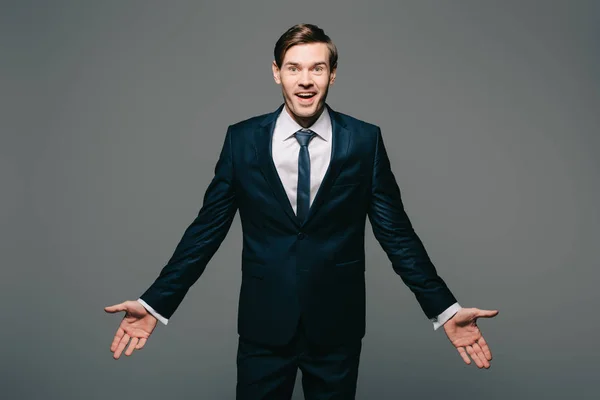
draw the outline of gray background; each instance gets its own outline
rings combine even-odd
[[[497,318],[478,321],[495,357],[488,371],[465,365],[442,331],[434,331],[412,295],[398,277],[367,226],[367,330],[361,360],[357,399],[507,398],[593,399],[598,372],[598,232],[600,120],[598,36],[600,1],[342,1],[333,2],[284,2],[2,1],[0,13],[1,118],[2,240],[0,397],[4,399],[233,399],[235,390],[236,317],[240,280],[241,229],[238,217],[216,255],[166,327],[160,323],[144,349],[115,362],[108,348],[123,314],[105,314],[102,307],[137,297],[152,283],[200,207],[228,124],[274,110],[282,101],[280,87],[273,82],[270,65],[275,40],[294,23],[309,22],[323,27],[340,51],[338,77],[327,101],[335,109],[381,126],[408,213],[440,273],[463,306],[501,310]],[[294,399],[303,398],[298,376]]]

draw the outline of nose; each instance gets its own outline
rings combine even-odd
[[[310,73],[311,72],[307,69],[304,69],[301,74],[298,81],[299,85],[304,86],[310,86],[312,83],[312,79]]]

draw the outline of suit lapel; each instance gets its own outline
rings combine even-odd
[[[307,224],[314,216],[318,210],[331,186],[339,174],[346,159],[351,140],[351,134],[344,122],[337,113],[326,104],[326,109],[329,113],[332,125],[332,150],[330,162],[328,168],[311,206],[305,221],[300,221],[294,212],[278,174],[272,158],[272,137],[278,115],[283,109],[284,103],[276,111],[267,115],[258,128],[254,131],[254,142],[256,158],[262,173],[284,211],[294,224],[299,228]]]
[[[344,121],[340,118],[339,114],[326,104],[326,106],[331,118],[332,128],[332,152],[330,162],[328,168],[321,184],[316,194],[305,221],[302,226],[306,225],[312,219],[317,212],[336,178],[339,174],[347,157],[348,150],[350,147],[352,137],[351,133],[346,127]]]
[[[260,125],[254,132],[254,142],[256,155],[256,159],[259,165],[263,175],[271,187],[274,194],[284,211],[296,226],[300,227],[300,221],[294,212],[278,174],[272,158],[272,137],[278,115],[283,110],[284,104],[282,104],[277,110],[267,116]]]

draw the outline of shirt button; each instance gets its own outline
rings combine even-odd
[[[299,240],[303,240],[304,239],[306,235],[302,232],[299,232],[297,236]]]

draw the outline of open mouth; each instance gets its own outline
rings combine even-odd
[[[301,92],[295,94],[301,103],[311,103],[315,97],[316,96],[316,92]]]

